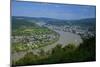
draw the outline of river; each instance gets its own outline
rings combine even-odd
[[[75,44],[76,46],[80,44],[81,42],[82,44],[82,40],[80,36],[79,35],[68,32],[67,32],[56,30],[53,31],[57,32],[60,36],[58,41],[54,43],[40,48],[32,50],[30,50],[26,52],[21,52],[12,54],[12,60],[16,61],[23,57],[24,57],[24,55],[28,52],[34,52],[32,53],[37,54],[40,49],[44,50],[46,52],[52,50],[52,48],[54,48],[57,44],[61,44],[63,47],[69,44]],[[50,28],[50,29],[54,30],[51,28]]]

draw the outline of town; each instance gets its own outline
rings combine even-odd
[[[50,28],[51,29],[67,32],[69,32],[80,35],[82,38],[87,38],[96,36],[95,35],[95,28],[94,30],[90,30],[94,28],[93,26],[84,26],[69,24],[71,25],[61,25],[59,26],[55,25],[47,24],[43,26]]]

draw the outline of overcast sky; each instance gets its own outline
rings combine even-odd
[[[12,4],[12,16],[19,16],[34,17],[45,17],[50,18],[63,19],[67,19],[67,20],[71,19],[75,19],[90,18],[95,18],[95,8],[97,7],[93,6],[87,6],[73,5],[69,4],[71,5],[67,4],[69,5],[65,4],[67,5],[61,4],[52,4],[48,3],[50,4],[46,3],[41,3],[27,2],[19,2],[13,1]]]

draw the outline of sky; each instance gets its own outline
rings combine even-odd
[[[96,7],[95,6],[91,6],[87,5],[89,6],[84,5],[83,7],[83,5],[79,5],[65,4],[56,4],[52,3],[54,4],[48,3],[42,3],[36,2],[38,3],[34,2],[24,2],[16,1],[14,0],[12,3],[11,8],[11,12],[12,16],[19,16],[34,17],[42,17],[51,18],[68,20],[72,19],[70,20],[74,19],[78,19],[89,18],[95,18],[96,16],[95,15],[96,9],[95,11]]]

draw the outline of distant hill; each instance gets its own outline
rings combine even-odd
[[[67,25],[72,24],[85,25],[96,25],[96,18],[89,18],[76,20],[67,20],[55,19],[51,18],[39,17],[30,17],[16,16],[12,16],[12,19],[15,23],[15,20],[20,21],[18,22],[24,21],[22,22],[31,21],[35,23],[40,22],[45,22],[46,24],[57,25]],[[31,26],[31,23],[30,24]]]
[[[96,18],[88,18],[86,19],[74,20],[71,21],[72,24],[83,25],[90,25],[95,26],[96,24]]]
[[[57,25],[63,25],[67,24],[67,22],[66,24],[67,20],[55,19],[51,18],[39,17],[29,17],[17,16],[12,16],[12,19],[23,19],[29,21],[30,21],[34,22],[32,21],[37,22],[44,22],[48,24]]]
[[[23,27],[35,27],[38,26],[34,23],[27,21],[27,19],[23,18],[25,19],[17,17],[12,17],[11,22],[12,20],[11,25],[12,23],[12,29],[17,29]]]

